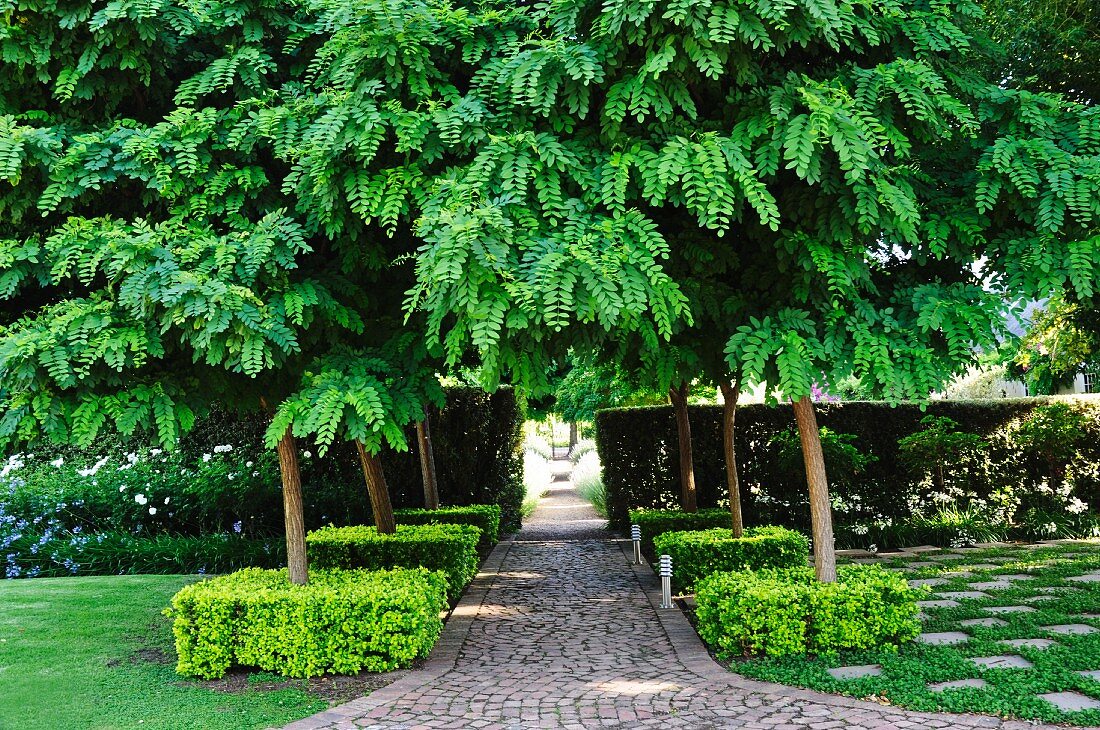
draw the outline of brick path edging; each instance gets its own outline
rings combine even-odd
[[[949,716],[954,727],[996,727],[1002,730],[1035,730],[1037,724],[1033,722],[1005,720],[994,716],[967,714],[937,714],[912,711],[893,705],[877,703],[846,696],[830,694],[747,678],[730,671],[716,662],[694,628],[679,608],[660,609],[661,596],[659,579],[648,564],[633,565],[633,548],[630,540],[617,540],[626,560],[631,566],[673,648],[675,654],[680,663],[691,672],[703,679],[710,685],[724,685],[744,691],[771,694],[781,693],[793,700],[807,700],[822,705],[855,710],[873,710],[881,712],[884,708],[904,714],[907,719],[920,719],[941,723]]]
[[[469,585],[448,618],[439,639],[422,666],[396,681],[369,694],[284,726],[283,730],[313,730],[361,716],[373,709],[433,683],[455,667],[462,647],[479,610],[495,580],[514,541],[514,535],[510,535],[499,542],[482,564],[478,573]]]

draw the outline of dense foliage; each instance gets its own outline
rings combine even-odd
[[[1100,409],[1087,399],[1060,404],[1037,399],[1012,399],[995,401],[933,401],[925,406],[854,402],[818,404],[821,425],[836,433],[856,436],[852,444],[863,454],[875,457],[850,479],[837,480],[833,506],[838,516],[838,538],[851,545],[887,547],[913,535],[890,534],[894,527],[921,512],[929,518],[940,509],[974,510],[984,521],[999,524],[1002,536],[1043,539],[1061,536],[1100,501],[1100,451]],[[675,428],[670,407],[602,411],[597,418],[597,436],[612,527],[623,529],[630,524],[629,510],[637,508],[670,508],[677,504]],[[784,460],[771,440],[791,427],[787,409],[764,405],[751,405],[741,408],[737,445],[742,475],[744,520],[750,525],[775,524],[806,530],[809,520],[801,464]],[[721,444],[721,408],[701,406],[691,408],[700,506],[713,508],[724,496],[724,467]],[[983,448],[977,452],[965,449],[945,463],[942,475],[937,475],[937,460],[912,460],[913,450],[898,447],[906,438],[935,439],[935,431],[922,418],[950,418],[962,433],[976,435]],[[723,525],[716,513],[714,523],[677,525],[669,529],[699,529]],[[1033,533],[1015,533],[1015,525],[1032,525]]]
[[[476,526],[462,524],[427,524],[423,525],[399,525],[395,534],[381,534],[372,526],[326,527],[308,533],[306,540],[311,565],[320,568],[380,570],[399,567],[410,568],[422,567],[441,572],[446,578],[447,596],[455,602],[475,575],[480,561],[477,550],[481,532]]]
[[[905,577],[875,567],[841,568],[836,583],[822,584],[813,580],[813,570],[805,567],[783,571],[729,572],[712,574],[699,582],[696,589],[698,628],[701,637],[726,659],[758,654],[774,656],[832,653],[840,650],[875,649],[912,640],[921,631],[916,602],[919,592],[908,587]]]
[[[730,513],[724,509],[704,508],[692,513],[674,509],[629,509],[629,525],[638,525],[641,532],[641,542],[643,553],[652,559],[656,559],[654,541],[656,537],[667,532],[680,531],[706,530],[714,528],[728,528],[730,523]]]
[[[410,509],[396,510],[395,513],[398,523],[410,525],[437,524],[457,524],[472,525],[480,530],[478,549],[480,553],[485,554],[495,546],[499,539],[501,512],[499,505],[471,505],[460,507],[441,507],[437,509]]]
[[[1052,394],[1072,384],[1075,377],[1080,373],[1100,374],[1100,311],[1094,302],[1067,301],[1064,297],[1054,297],[1033,314],[1027,331],[1017,344],[1009,366],[1009,373],[1025,381],[1031,394]]]
[[[804,567],[809,553],[809,541],[803,534],[780,527],[764,527],[748,528],[742,537],[733,537],[727,526],[708,530],[664,532],[653,537],[654,552],[659,555],[669,555],[672,560],[674,586],[677,590],[691,591],[698,581],[714,573]]]
[[[382,571],[313,571],[309,585],[299,586],[288,583],[285,571],[250,569],[183,587],[173,598],[169,614],[174,620],[178,673],[210,679],[223,676],[232,666],[256,667],[292,677],[310,677],[328,673],[353,674],[363,670],[378,672],[407,667],[430,652],[443,627],[439,615],[445,607],[446,576],[423,569]]]

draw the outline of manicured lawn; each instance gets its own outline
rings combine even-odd
[[[160,614],[178,588],[197,579],[189,576],[106,576],[98,577],[0,581],[0,728],[75,730],[119,728],[214,729],[239,730],[277,726],[327,708],[328,703],[294,686],[265,691],[253,689],[229,692],[185,681],[174,672],[175,657],[169,620]],[[242,682],[246,685],[264,679],[258,675]]]
[[[1100,670],[1100,548],[1094,544],[1031,548],[943,551],[881,561],[886,567],[902,570],[910,580],[934,579],[928,588],[928,601],[954,601],[956,605],[924,606],[923,632],[930,633],[960,632],[944,638],[962,642],[950,645],[907,644],[898,651],[850,652],[831,657],[784,659],[755,659],[732,664],[734,671],[754,678],[860,697],[876,697],[909,709],[973,712],[1085,725],[1100,725],[1100,709],[1065,712],[1038,695],[1069,692],[1084,696],[1075,699],[1100,700],[1100,671],[1090,676],[1080,673]],[[881,675],[852,679],[834,679],[826,669],[855,665],[880,665]],[[1033,664],[1028,668],[979,668],[970,658],[1012,655]],[[928,685],[956,680],[982,680],[984,686],[935,690]],[[1025,646],[1012,646],[1005,641],[1044,639]],[[1025,609],[997,612],[996,607],[1021,607]],[[975,619],[991,625],[961,623]],[[1048,628],[1074,625],[1071,629]]]

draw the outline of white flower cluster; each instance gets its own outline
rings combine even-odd
[[[93,476],[109,461],[110,457],[108,456],[103,456],[92,466],[78,471],[77,473],[81,476]]]

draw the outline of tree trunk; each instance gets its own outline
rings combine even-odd
[[[305,585],[308,581],[308,564],[306,551],[304,517],[300,472],[295,440],[289,427],[278,443],[277,448],[282,485],[289,580],[293,584]]]
[[[571,455],[579,440],[578,424],[574,421],[569,423],[569,454]]]
[[[735,447],[735,418],[740,389],[740,377],[734,379],[733,383],[726,381],[720,382],[720,388],[723,395],[724,404],[723,413],[723,439],[727,484],[728,488],[733,537],[743,537],[743,519],[742,515]]]
[[[693,455],[690,424],[687,399],[689,387],[688,382],[683,382],[677,387],[670,388],[669,397],[674,409],[677,425],[680,468],[681,494],[681,507],[686,512],[693,513],[697,511],[697,505],[693,463]]]
[[[416,428],[425,502],[425,507],[431,511],[440,507],[433,448],[431,442],[429,416],[426,412],[424,420],[416,422]]]
[[[396,532],[396,526],[388,488],[379,456],[368,453],[362,443],[356,439],[356,445],[365,479],[377,530],[381,534],[392,534]]]
[[[809,397],[803,397],[796,401],[792,401],[803,452],[809,492],[816,577],[820,582],[836,582],[836,560],[827,477],[818,427],[813,404]]]

